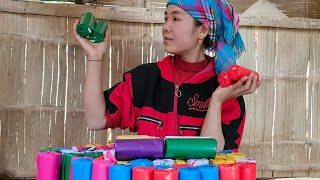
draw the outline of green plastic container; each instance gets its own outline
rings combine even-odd
[[[104,20],[97,20],[96,23],[95,27],[91,34],[90,33],[89,39],[91,42],[98,43],[102,42],[105,36],[105,33],[108,28],[108,23]]]
[[[215,139],[211,138],[166,138],[165,141],[165,158],[180,159],[199,159],[203,158],[210,159],[214,159],[216,155],[216,150],[217,142]]]
[[[76,30],[79,35],[84,38],[88,37],[91,34],[95,27],[96,19],[91,12],[87,12],[83,14],[77,27]]]

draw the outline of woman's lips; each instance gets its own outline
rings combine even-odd
[[[171,40],[172,42],[172,39],[167,37],[163,37],[163,41],[165,44],[170,42]]]

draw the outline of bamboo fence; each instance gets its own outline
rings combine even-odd
[[[283,12],[290,17],[295,17],[316,18],[320,18],[320,12],[319,10],[320,6],[318,0],[268,0],[273,3]],[[99,4],[123,6],[127,7],[134,6],[139,7],[144,6],[148,8],[152,11],[158,10],[162,11],[165,9],[167,0],[97,0],[93,1]],[[230,0],[235,6],[237,12],[242,13],[247,10],[247,9],[258,0]],[[62,1],[67,1],[65,0],[59,0]],[[85,1],[90,2],[90,0]]]
[[[109,20],[112,33],[111,41],[104,62],[104,89],[108,88],[122,80],[123,73],[140,64],[161,60],[167,54],[163,51],[161,29],[163,21],[163,12],[150,11],[146,8],[112,7],[69,5],[58,5],[6,0],[1,0],[0,5],[0,19],[3,20],[0,29],[0,145],[0,177],[36,177],[36,152],[45,147],[70,147],[74,145],[84,145],[90,143],[104,143],[114,140],[117,135],[130,133],[128,131],[110,130],[96,132],[87,130],[83,114],[83,93],[86,68],[86,55],[72,35],[73,20],[81,16],[82,12],[89,11],[94,13],[96,17]],[[247,117],[244,134],[240,151],[249,157],[258,159],[258,178],[287,177],[320,177],[320,78],[320,20],[296,18],[283,19],[253,18],[241,18],[240,28],[247,50],[239,60],[239,64],[258,71],[262,77],[263,85],[253,94],[245,97],[246,101]]]
[[[319,0],[268,0],[272,3],[289,17],[298,17],[311,18],[320,19],[320,13],[319,9],[320,7]],[[103,5],[107,5],[123,7],[145,7],[152,11],[162,11],[165,9],[167,0],[80,0],[86,2],[91,2],[88,4]],[[234,5],[237,10],[237,12],[241,14],[249,8],[253,4],[259,0],[230,0]],[[15,0],[18,1],[28,1],[49,2],[74,2],[77,0]]]

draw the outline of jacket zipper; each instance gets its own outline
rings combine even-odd
[[[158,128],[163,126],[163,121],[150,117],[146,116],[141,116],[136,119],[138,120],[145,121],[154,123],[158,124]]]
[[[202,128],[198,126],[183,125],[180,125],[179,128],[181,130],[190,130],[201,131]]]
[[[175,86],[174,104],[174,130],[177,130],[173,132],[175,136],[176,135],[180,135],[181,133],[179,129],[177,124],[178,124],[177,112],[178,104],[178,98],[182,96],[182,94],[179,88],[180,87],[177,83]]]

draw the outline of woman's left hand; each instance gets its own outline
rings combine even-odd
[[[261,84],[261,80],[259,79],[260,80],[257,79],[258,77],[252,73],[248,76],[246,76],[241,79],[236,83],[232,85],[226,87],[222,87],[221,85],[213,92],[212,97],[215,102],[218,102],[223,103],[223,102],[232,98],[236,98],[236,97],[244,95],[253,93]]]

